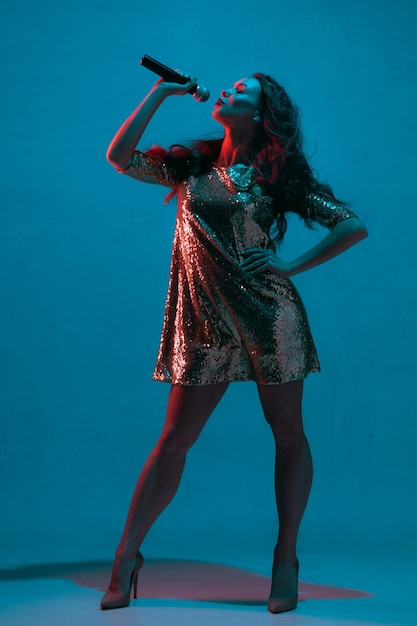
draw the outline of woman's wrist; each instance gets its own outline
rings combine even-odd
[[[166,98],[169,94],[165,87],[163,82],[159,82],[155,84],[151,90],[149,95],[152,96],[161,102]]]
[[[288,276],[289,278],[294,276],[299,273],[298,265],[297,264],[295,260],[288,262]]]

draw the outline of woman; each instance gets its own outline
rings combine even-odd
[[[269,76],[257,74],[239,81],[221,94],[211,115],[224,127],[224,136],[218,140],[194,142],[191,147],[173,146],[168,152],[157,147],[143,154],[135,149],[153,114],[168,96],[186,94],[196,82],[191,78],[184,86],[159,80],[117,133],[108,148],[107,159],[118,170],[138,180],[166,185],[178,196],[178,210],[164,323],[154,379],[171,383],[166,421],[161,435],[139,477],[113,567],[110,585],[100,604],[103,610],[129,605],[132,585],[136,596],[137,576],[144,560],[138,549],[153,522],[170,502],[178,488],[186,455],[231,381],[256,381],[263,411],[276,443],[275,485],[279,524],[278,540],[274,552],[269,610],[276,613],[296,608],[299,569],[295,542],[310,490],[312,475],[311,453],[303,429],[301,410],[303,379],[320,368],[303,303],[289,278],[332,258],[368,235],[363,224],[343,203],[337,201],[329,187],[317,182],[304,156],[297,112],[283,88]],[[285,234],[287,211],[297,212],[309,226],[313,220],[330,229],[322,241],[297,259],[286,263],[274,253]],[[272,240],[270,230],[274,224],[276,233]]]

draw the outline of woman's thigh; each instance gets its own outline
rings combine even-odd
[[[161,438],[167,445],[188,449],[197,439],[207,421],[226,391],[229,383],[218,383],[218,384],[198,386],[188,386],[172,385],[168,401],[166,419]]]

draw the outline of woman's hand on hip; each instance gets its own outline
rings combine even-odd
[[[267,271],[274,273],[281,277],[288,278],[292,275],[292,267],[291,263],[285,262],[277,256],[273,250],[260,248],[251,248],[246,250],[242,253],[244,260],[240,263],[240,267],[247,272],[254,275]]]

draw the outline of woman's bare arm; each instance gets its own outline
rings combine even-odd
[[[265,271],[270,271],[284,277],[290,277],[310,269],[340,254],[361,240],[367,237],[367,229],[358,217],[352,217],[338,223],[319,243],[291,262],[284,261],[277,256],[273,250],[267,250],[259,248],[253,248],[246,250],[243,254],[245,258],[240,265],[245,271],[255,274]]]
[[[182,85],[175,83],[169,83],[160,79],[153,87],[144,99],[126,120],[119,129],[110,143],[107,152],[106,157],[110,164],[119,170],[124,170],[128,165],[140,139],[152,117],[167,96],[174,95],[185,95],[196,83],[195,79],[191,79],[186,83]]]

